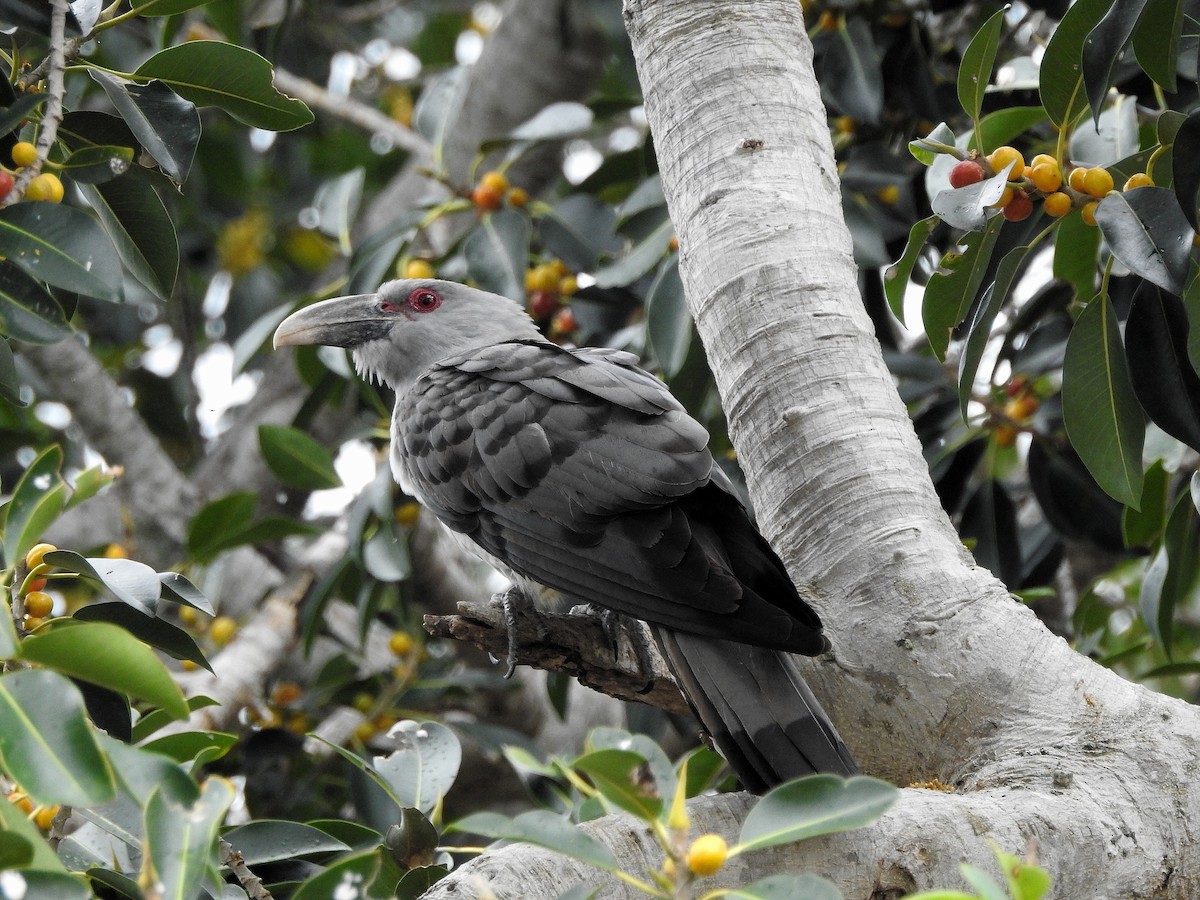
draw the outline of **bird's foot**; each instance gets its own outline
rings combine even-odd
[[[518,628],[518,615],[532,613],[534,606],[527,594],[518,586],[514,584],[492,596],[492,602],[502,606],[507,635],[507,647],[506,670],[503,677],[508,680],[514,674],[517,662],[517,652],[519,647]],[[494,656],[492,656],[493,662],[498,662]]]
[[[614,662],[619,661],[619,641],[623,627],[627,633],[630,647],[633,653],[640,672],[646,676],[646,683],[637,693],[646,693],[654,687],[655,655],[647,638],[646,630],[639,620],[596,604],[587,603],[572,608],[571,613],[576,614],[587,615],[597,619],[605,635]]]

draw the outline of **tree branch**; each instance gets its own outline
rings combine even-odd
[[[48,54],[45,61],[47,86],[45,107],[36,144],[36,159],[18,173],[13,186],[3,205],[7,206],[21,201],[31,181],[38,175],[55,141],[59,124],[63,117],[62,104],[64,93],[64,75],[66,55],[65,24],[67,9],[67,0],[50,0],[51,15]]]

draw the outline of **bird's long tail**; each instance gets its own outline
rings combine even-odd
[[[655,627],[655,636],[684,696],[713,741],[748,791],[759,793],[789,779],[816,772],[826,772],[848,776],[859,771],[849,751],[803,679],[793,657],[787,653]]]

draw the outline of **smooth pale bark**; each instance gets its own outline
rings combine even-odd
[[[842,221],[835,164],[801,13],[796,0],[626,0],[625,11],[670,209],[681,243],[681,276],[722,397],[761,524],[828,625],[835,651],[810,667],[812,683],[866,771],[902,784],[938,779],[954,792],[906,788],[899,804],[874,827],[744,859],[721,883],[737,884],[780,871],[815,871],[833,878],[851,899],[921,888],[962,886],[957,864],[965,860],[994,871],[991,844],[1022,854],[1029,842],[1055,879],[1054,897],[1193,897],[1200,894],[1200,851],[1194,819],[1199,811],[1200,716],[1194,707],[1131,684],[1070,650],[967,554],[937,501],[919,447],[858,297],[848,234]],[[578,880],[609,887],[603,897],[645,896],[532,847],[508,848],[465,867],[427,896],[483,897],[482,883],[499,897],[552,898]],[[645,831],[615,818],[589,826],[610,841],[631,872],[642,875],[658,858]],[[693,827],[733,835],[748,800],[734,795],[693,804]]]

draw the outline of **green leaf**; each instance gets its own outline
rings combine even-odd
[[[35,93],[31,94],[25,94],[17,98],[8,106],[0,110],[0,134],[7,134],[17,129],[22,121],[28,118],[29,114],[45,102],[46,96],[42,93]]]
[[[74,622],[64,621],[48,631],[26,637],[22,644],[21,655],[26,660],[39,663],[67,674],[149,702],[180,719],[188,717],[188,707],[179,688],[164,665],[152,651],[122,628],[103,622]]]
[[[601,288],[617,287],[630,285],[655,268],[668,250],[671,238],[676,232],[667,212],[666,207],[662,206],[660,211],[655,212],[647,211],[638,215],[644,217],[635,235],[632,247],[621,258],[595,271],[596,285]]]
[[[987,873],[975,866],[965,863],[961,863],[959,869],[964,879],[977,893],[982,900],[1010,900],[1005,890]]]
[[[0,826],[0,872],[9,869],[17,869],[31,866],[33,859],[33,842],[18,833],[4,830]]]
[[[1111,301],[1103,293],[1088,303],[1073,327],[1065,349],[1062,396],[1064,425],[1072,445],[1097,483],[1111,496],[1128,506],[1139,509],[1143,475],[1141,460],[1144,431],[1142,412],[1135,397]]]
[[[427,138],[433,144],[435,165],[440,166],[446,130],[455,122],[468,83],[469,67],[458,65],[435,75],[427,81],[414,107],[412,123],[413,129]]]
[[[1006,301],[1021,272],[1026,259],[1035,245],[1031,243],[1017,247],[1007,253],[997,268],[995,280],[985,293],[983,300],[977,307],[968,331],[965,345],[960,356],[958,386],[961,416],[966,420],[968,407],[981,361],[992,331],[992,327],[996,317]]]
[[[347,885],[355,886],[354,897],[365,899],[368,895],[365,890],[375,881],[382,864],[382,850],[372,849],[343,858],[319,873],[305,880],[291,896],[291,900],[325,900],[337,896],[341,887]]]
[[[1050,875],[1043,869],[1038,866],[1027,863],[1021,858],[998,849],[995,852],[998,864],[1006,879],[1008,890],[1014,900],[1040,900],[1048,891],[1051,885]],[[1002,891],[1000,900],[1007,900]]]
[[[337,240],[343,255],[348,255],[353,251],[350,232],[356,218],[361,201],[365,170],[360,166],[321,184],[316,193],[313,205],[317,212],[318,229],[324,234]]]
[[[145,808],[145,854],[142,865],[141,882],[161,886],[156,895],[164,900],[194,900],[203,881],[217,876],[216,839],[220,824],[235,796],[233,785],[224,779],[212,777],[205,782],[200,798],[194,804],[186,805],[169,798],[164,791],[154,792]]]
[[[1186,337],[1189,324],[1184,305],[1179,298],[1143,281],[1136,290],[1126,321],[1124,339],[1127,360],[1134,391],[1142,408],[1154,423],[1171,436],[1200,451],[1200,379],[1187,357]]]
[[[827,774],[820,774],[789,781],[765,794],[749,812],[743,824],[737,847],[740,853],[793,842],[820,835],[831,834],[863,827],[876,821],[899,798],[899,791],[889,783],[867,776],[855,776],[849,779]]]
[[[1086,225],[1078,211],[1074,211],[1062,219],[1055,237],[1054,256],[1052,267],[1054,277],[1069,282],[1074,286],[1077,299],[1091,298],[1095,293],[1098,268],[1097,260],[1101,236],[1098,228]]]
[[[942,154],[957,151],[957,139],[953,131],[947,126],[945,122],[941,122],[926,136],[910,142],[908,146],[911,154],[925,166],[929,166]]]
[[[18,874],[23,883],[22,900],[91,900],[94,896],[86,882],[76,875],[61,872],[27,869],[23,869]]]
[[[18,203],[0,209],[0,245],[4,245],[6,257],[32,277],[63,289],[113,302],[120,302],[122,274],[112,243],[94,219],[76,208],[52,203]]]
[[[72,481],[74,489],[67,506],[68,509],[75,507],[94,496],[115,480],[115,474],[101,463],[77,474]]]
[[[669,379],[678,374],[686,359],[693,332],[692,319],[686,303],[682,282],[679,275],[677,255],[673,254],[662,263],[646,297],[646,309],[647,335],[662,373]]]
[[[213,0],[134,0],[131,4],[140,16],[155,17],[175,15],[210,3]]]
[[[232,734],[208,731],[187,731],[170,734],[148,741],[143,745],[143,749],[171,759],[178,763],[193,763],[195,767],[205,765],[226,755],[237,742],[237,736]]]
[[[63,456],[61,448],[52,444],[29,464],[13,490],[11,498],[4,508],[3,530],[6,554],[13,560],[23,558],[29,549],[39,541],[44,531],[61,511],[66,501],[66,486],[60,475]]]
[[[294,427],[264,424],[258,427],[259,444],[263,457],[271,471],[286,485],[304,490],[316,490],[341,486],[341,481],[334,469],[332,456],[327,449],[301,430]]]
[[[600,726],[588,733],[587,744],[589,751],[606,750],[628,751],[637,755],[644,762],[646,771],[652,779],[654,787],[646,789],[663,798],[671,798],[675,796],[677,788],[677,776],[675,768],[659,744],[645,734],[634,734],[623,729]]]
[[[644,783],[639,776],[639,770],[646,763],[641,755],[631,751],[612,748],[598,750],[582,755],[573,761],[572,766],[587,775],[592,783],[606,800],[645,821],[654,821],[663,809],[663,798],[657,791],[657,786],[651,787]]]
[[[796,900],[801,897],[805,900],[842,900],[843,895],[834,883],[822,877],[812,874],[806,873],[798,875],[775,875],[729,891],[722,896],[736,900]]]
[[[78,185],[116,248],[121,260],[132,275],[160,299],[169,300],[178,274],[180,250],[174,224],[161,198],[141,173],[135,172],[102,185]]]
[[[201,133],[201,123],[196,106],[159,81],[141,84],[91,69],[89,74],[100,84],[126,124],[145,150],[174,182],[181,185],[188,177]]]
[[[11,338],[29,343],[44,344],[54,343],[67,337],[73,333],[57,300],[36,280],[12,263],[2,262],[0,266],[0,331]]]
[[[183,97],[199,106],[218,106],[246,125],[272,131],[288,131],[310,124],[314,116],[304,103],[281,94],[272,85],[273,69],[266,59],[240,46],[216,41],[190,41],[161,51],[144,62],[135,73],[139,77],[159,79]]]
[[[127,172],[134,157],[134,148],[126,146],[89,146],[73,152],[62,162],[63,173],[77,183],[97,184],[109,181]]]
[[[574,271],[593,271],[604,257],[619,252],[622,245],[615,232],[616,214],[613,207],[589,194],[580,193],[569,196],[559,201],[538,220],[538,237],[544,249],[563,261]]]
[[[422,208],[403,213],[362,241],[355,250],[349,265],[349,279],[346,292],[353,294],[372,292],[388,278],[395,260],[403,248],[412,238],[425,213]]]
[[[191,661],[211,672],[212,668],[193,638],[186,631],[163,619],[143,613],[136,607],[123,603],[109,603],[90,604],[76,611],[73,618],[78,621],[96,621],[107,622],[122,627],[139,640],[166,653],[175,659]]]
[[[528,258],[532,229],[528,216],[516,209],[504,208],[484,216],[479,225],[468,234],[463,243],[463,250],[470,277],[484,290],[524,303],[525,297],[525,271]]]
[[[6,598],[0,601],[0,660],[7,660],[16,657],[19,653],[20,644],[16,631],[9,602]]]
[[[490,838],[527,842],[559,852],[607,871],[614,871],[618,866],[616,859],[608,848],[580,830],[564,817],[545,810],[533,810],[511,819],[498,813],[484,812],[470,815],[451,824],[447,829],[465,833],[479,834]]]
[[[136,743],[144,740],[161,729],[175,721],[170,715],[161,710],[153,710],[142,715],[132,727],[131,740]],[[219,705],[218,701],[203,695],[198,695],[187,698],[189,712],[195,712],[196,710]]]
[[[1114,73],[1116,66],[1131,38],[1137,23],[1145,8],[1147,0],[1120,0],[1112,4],[1101,20],[1087,37],[1082,48],[1082,68],[1085,91],[1093,113],[1093,121],[1098,121],[1105,98],[1114,81]]]
[[[397,743],[399,748],[386,756],[376,756],[373,760],[373,769],[387,784],[393,797],[401,807],[410,807],[429,814],[453,784],[458,773],[462,755],[461,746],[453,731],[438,722],[405,720],[393,727],[389,734]]]
[[[1175,135],[1171,163],[1172,188],[1185,217],[1193,229],[1200,230],[1197,215],[1197,194],[1200,189],[1200,128],[1200,109],[1192,111],[1178,127]]]
[[[1172,294],[1182,294],[1188,270],[1192,231],[1169,188],[1145,187],[1129,192],[1114,191],[1102,200],[1095,211],[1096,220],[1115,257],[1135,273]]]
[[[1200,568],[1200,520],[1189,495],[1180,495],[1169,516],[1163,537],[1162,546],[1146,570],[1139,596],[1139,607],[1149,633],[1172,659],[1175,610],[1194,590]]]
[[[224,550],[244,544],[277,540],[290,535],[314,533],[313,527],[292,520],[273,517],[257,521],[252,521],[258,497],[252,492],[240,492],[223,497],[208,504],[197,513],[189,527],[187,542],[189,554],[201,561],[208,561]]]
[[[995,111],[984,116],[979,122],[978,137],[983,146],[993,148],[1006,144],[1042,123],[1048,117],[1045,109],[1040,106],[1018,106]]]
[[[8,341],[0,337],[0,396],[14,406],[19,407],[27,406],[28,402],[22,399],[22,384],[16,370],[15,358]]]
[[[139,807],[147,803],[154,792],[161,789],[181,802],[193,802],[200,797],[199,787],[186,772],[172,759],[139,747],[132,746],[105,734],[99,734],[98,739],[122,787],[137,803]]]
[[[25,813],[6,799],[0,799],[0,834],[11,835],[32,845],[33,855],[30,864],[34,869],[64,871],[63,864],[33,823],[27,818]]]
[[[1142,490],[1140,510],[1127,507],[1122,508],[1122,530],[1126,546],[1132,548],[1152,545],[1158,538],[1164,528],[1167,518],[1167,505],[1169,494],[1169,477],[1161,460],[1156,460],[1145,473]]]
[[[1149,0],[1132,38],[1134,52],[1141,69],[1169,94],[1177,90],[1177,68],[1183,20],[1184,0]]]
[[[1086,107],[1087,101],[1083,87],[1082,54],[1085,41],[1092,30],[1112,5],[1112,0],[1077,0],[1070,7],[1055,30],[1043,57],[1039,70],[1039,94],[1048,115],[1055,124],[1061,127],[1069,127]]]
[[[987,88],[990,83],[1006,10],[1001,8],[985,22],[974,35],[962,57],[957,78],[957,94],[962,108],[973,121],[978,122]]]
[[[211,615],[215,615],[215,610],[210,600],[201,592],[186,578],[178,573],[172,572],[159,573],[159,579],[162,586],[162,592],[161,599],[186,605]]]
[[[865,123],[874,124],[879,121],[883,106],[883,83],[880,54],[874,43],[870,24],[865,16],[844,16],[839,18],[839,27],[829,37],[819,57],[819,80],[824,101],[839,112]]]
[[[938,269],[931,277],[926,287],[922,307],[922,317],[927,337],[938,359],[944,359],[952,331],[964,319],[978,291],[988,267],[1003,219],[998,216],[990,220],[985,231],[968,233],[963,240],[964,250],[952,250],[944,256]]]
[[[223,836],[241,855],[247,865],[252,866],[291,859],[313,854],[349,851],[351,846],[315,827],[292,821],[263,819],[253,821],[225,832]]]
[[[23,670],[0,676],[0,752],[6,771],[35,802],[43,805],[64,804],[74,806],[101,805],[117,795],[114,777],[88,721],[83,700],[78,689],[60,674],[41,670]]]
[[[152,613],[161,593],[161,584],[158,574],[150,567],[133,559],[85,558],[72,551],[56,550],[46,554],[43,561],[60,569],[75,572],[102,585],[119,599],[148,613]]]

